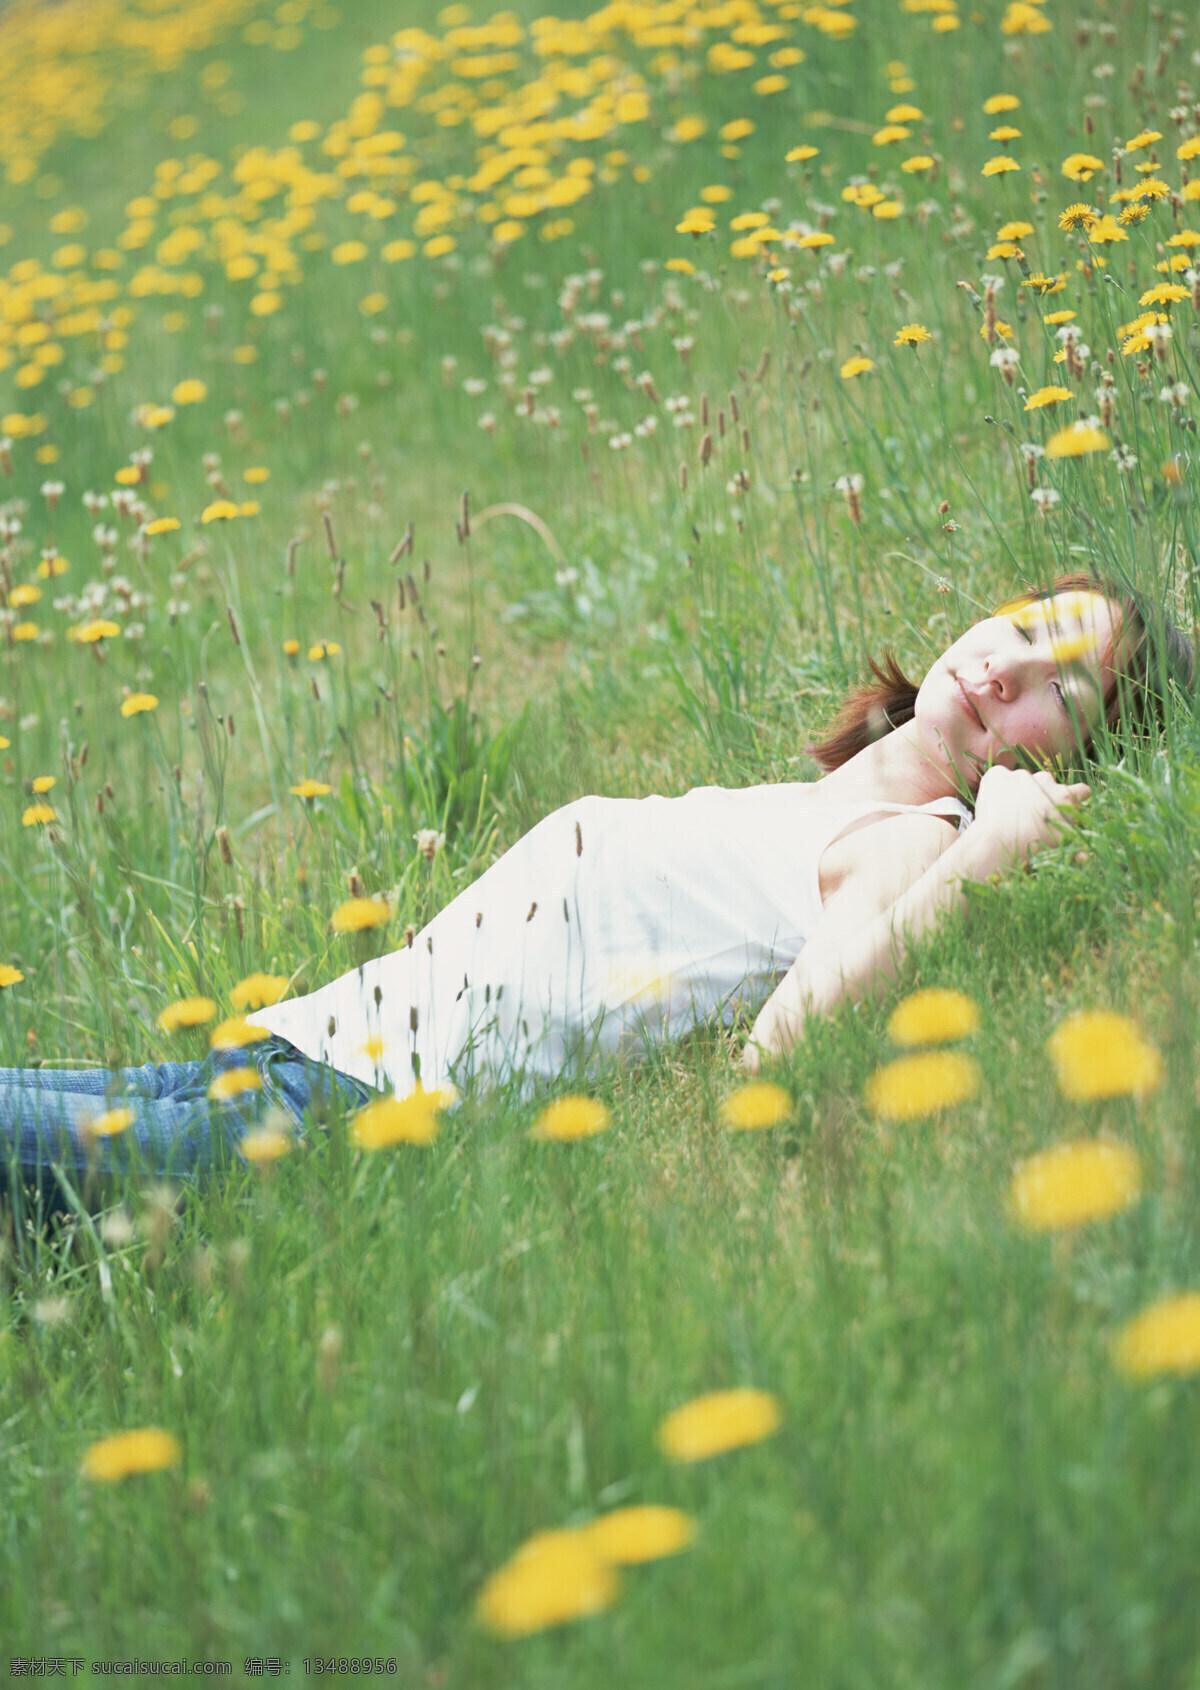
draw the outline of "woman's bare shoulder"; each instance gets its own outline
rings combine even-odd
[[[958,832],[958,819],[922,810],[863,817],[824,851],[820,865],[820,885],[823,902],[834,896],[860,904],[868,917],[890,907],[952,844]]]

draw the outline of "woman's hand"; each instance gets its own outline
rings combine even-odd
[[[1070,822],[1067,812],[1092,795],[1087,783],[1060,784],[1046,770],[1035,773],[995,765],[986,771],[980,782],[975,804],[975,824],[1000,845],[1002,865],[1008,859],[1020,861],[1035,853],[1044,845],[1057,843],[1062,829]]]

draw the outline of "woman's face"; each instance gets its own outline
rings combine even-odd
[[[1015,768],[1017,750],[1049,759],[1073,753],[1089,741],[1103,719],[1103,696],[1112,676],[1111,666],[1119,606],[1099,594],[1073,590],[998,614],[972,625],[931,667],[919,689],[914,717],[919,727],[936,737],[954,765],[975,780],[992,763]]]

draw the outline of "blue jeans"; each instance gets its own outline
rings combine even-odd
[[[136,1165],[146,1175],[183,1177],[238,1161],[238,1146],[243,1134],[260,1124],[271,1106],[283,1110],[295,1127],[302,1130],[306,1109],[319,1117],[335,1106],[348,1114],[377,1093],[328,1065],[312,1061],[283,1038],[275,1036],[242,1049],[214,1052],[203,1060],[144,1065],[117,1070],[0,1069],[0,1189],[15,1176],[23,1183],[51,1184],[55,1161],[69,1176],[90,1171],[104,1175],[119,1174]],[[208,1098],[209,1086],[221,1072],[249,1066],[256,1068],[263,1085],[228,1102]],[[123,1132],[113,1136],[91,1135],[86,1128],[92,1118],[114,1108],[131,1108],[135,1118]]]

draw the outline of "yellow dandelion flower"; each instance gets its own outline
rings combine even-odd
[[[289,789],[291,794],[306,800],[321,796],[327,796],[332,790],[330,784],[307,777],[305,780]]]
[[[330,919],[330,925],[335,933],[354,932],[385,925],[391,918],[391,906],[384,898],[351,898],[338,906]]]
[[[369,1104],[355,1114],[352,1125],[352,1140],[359,1149],[375,1150],[402,1143],[429,1144],[437,1137],[439,1126],[436,1114],[444,1094],[437,1092],[427,1093],[419,1087],[404,1099],[387,1097]]]
[[[335,245],[331,251],[330,256],[335,264],[344,265],[360,261],[367,256],[368,250],[366,244],[360,240],[347,240]]]
[[[35,804],[26,807],[22,815],[22,825],[26,827],[44,825],[57,820],[56,812],[49,804]]]
[[[1001,125],[989,133],[989,139],[1005,144],[1022,136],[1022,131],[1010,125]]]
[[[712,232],[716,226],[714,214],[706,207],[702,206],[688,211],[676,226],[676,232],[695,235],[700,235]]]
[[[1146,178],[1139,184],[1133,192],[1133,197],[1138,200],[1145,200],[1153,203],[1168,197],[1172,191],[1168,183],[1156,178]]]
[[[114,638],[120,636],[120,627],[116,622],[109,619],[97,619],[78,628],[74,636],[78,643],[90,644],[106,638]]]
[[[1200,155],[1200,134],[1190,138],[1182,143],[1176,153],[1177,158],[1186,162]]]
[[[298,655],[300,651],[300,642],[296,639],[292,638],[283,640],[282,649],[285,655],[290,657],[294,657]]]
[[[135,1120],[135,1111],[126,1107],[118,1107],[104,1112],[90,1119],[86,1124],[86,1131],[93,1136],[104,1137],[116,1136],[124,1132]]]
[[[902,1045],[940,1043],[963,1038],[978,1029],[979,1011],[973,1001],[961,992],[942,988],[927,988],[912,994],[898,1005],[888,1022],[888,1032],[893,1041]]]
[[[1023,251],[1016,243],[1008,241],[998,241],[988,248],[986,255],[986,260],[1019,258],[1023,256]]]
[[[165,1007],[157,1016],[157,1023],[162,1032],[171,1033],[183,1028],[201,1025],[213,1019],[217,1010],[215,1002],[207,997],[198,996],[177,1001]]]
[[[264,1127],[246,1132],[239,1142],[239,1148],[243,1156],[255,1164],[270,1164],[294,1149],[296,1141],[291,1133],[278,1128]]]
[[[539,1533],[523,1544],[509,1561],[486,1581],[475,1604],[476,1617],[485,1628],[506,1638],[521,1637],[603,1611],[615,1600],[619,1590],[618,1578],[611,1564],[601,1558],[582,1532],[562,1530]]]
[[[1068,156],[1061,165],[1061,173],[1070,180],[1085,182],[1094,174],[1104,168],[1103,161],[1093,155],[1077,152]]]
[[[610,1117],[608,1109],[598,1100],[582,1096],[566,1096],[555,1100],[540,1113],[530,1132],[530,1138],[568,1141],[597,1134],[608,1125]]]
[[[236,518],[239,513],[238,505],[230,499],[219,499],[206,506],[201,515],[201,523],[206,524],[219,520],[230,520]]]
[[[726,123],[721,128],[719,132],[722,139],[728,142],[735,142],[746,138],[754,132],[755,128],[754,121],[747,119],[737,119]]]
[[[1189,228],[1185,228],[1172,237],[1168,238],[1165,244],[1169,247],[1181,247],[1190,250],[1200,245],[1200,232]]]
[[[267,1028],[249,1023],[244,1014],[237,1014],[222,1021],[210,1034],[210,1048],[217,1050],[229,1050],[242,1048],[250,1044],[268,1039],[271,1035]]]
[[[206,384],[200,379],[189,379],[179,382],[172,390],[171,398],[176,406],[182,406],[202,402],[207,396],[208,390]]]
[[[1027,412],[1072,399],[1074,395],[1070,389],[1062,386],[1043,386],[1029,395],[1023,408]]]
[[[1009,155],[998,155],[987,161],[980,171],[983,176],[989,177],[1005,173],[1019,171],[1021,167],[1016,160],[1012,159]]]
[[[724,1125],[735,1130],[755,1130],[775,1126],[791,1114],[793,1105],[791,1096],[783,1087],[767,1082],[755,1082],[741,1087],[722,1101],[719,1114]]]
[[[1125,143],[1124,152],[1130,153],[1163,139],[1162,132],[1152,130],[1143,130]]]
[[[868,372],[874,368],[874,360],[861,355],[850,358],[840,366],[840,375],[842,379],[848,380]]]
[[[880,147],[910,138],[912,132],[908,127],[898,124],[887,124],[875,132],[872,137],[873,144]]]
[[[878,202],[871,208],[873,217],[880,220],[893,220],[901,216],[903,212],[903,202],[897,200],[885,199]]]
[[[641,1505],[617,1509],[578,1529],[580,1534],[602,1561],[618,1565],[634,1565],[671,1555],[686,1549],[695,1539],[697,1528],[691,1516],[676,1508],[657,1505]]]
[[[834,236],[826,231],[816,231],[798,237],[786,243],[800,250],[813,250],[834,243]]]
[[[1080,422],[1052,434],[1046,441],[1045,452],[1048,459],[1058,459],[1082,456],[1109,449],[1111,441],[1103,429]]]
[[[37,602],[42,598],[42,590],[34,584],[25,583],[15,586],[9,596],[9,604],[15,608],[22,608]]]
[[[82,1471],[85,1476],[100,1482],[116,1481],[131,1475],[155,1471],[178,1464],[182,1456],[181,1446],[173,1435],[159,1428],[143,1428],[111,1436],[92,1444],[83,1455]]]
[[[207,1096],[216,1101],[231,1101],[248,1092],[260,1090],[262,1086],[262,1080],[257,1070],[251,1067],[234,1068],[219,1074],[207,1088]]]
[[[903,103],[892,108],[885,114],[886,122],[890,124],[902,124],[922,121],[924,117],[923,111],[911,104]]]
[[[669,139],[676,144],[685,144],[700,138],[707,130],[707,123],[701,116],[689,115],[679,119],[669,133]]]
[[[120,709],[123,718],[129,718],[137,714],[151,712],[157,709],[159,704],[159,699],[153,694],[139,692],[131,694],[123,700]]]
[[[708,1394],[692,1400],[665,1416],[658,1427],[657,1440],[660,1448],[669,1459],[679,1462],[694,1462],[763,1440],[777,1430],[782,1420],[782,1411],[777,1398],[769,1392],[752,1388],[737,1388]]]
[[[900,167],[903,172],[910,174],[915,174],[931,168],[935,161],[931,155],[918,154],[903,161]]]
[[[39,625],[30,621],[23,621],[15,624],[12,629],[12,636],[14,641],[27,642],[35,640],[39,637],[41,630]]]
[[[149,537],[176,531],[181,527],[180,520],[172,517],[162,517],[154,520],[144,526],[142,532]]]
[[[673,258],[667,260],[664,267],[668,270],[678,273],[690,275],[696,273],[696,266],[689,260],[682,258]]]
[[[140,483],[142,476],[142,470],[137,465],[129,465],[119,468],[115,473],[114,479],[119,486],[134,486]]]
[[[1044,320],[1046,324],[1052,326],[1057,326],[1075,319],[1076,315],[1074,310],[1065,309],[1046,314]]]
[[[0,989],[8,987],[24,980],[25,976],[22,971],[10,965],[0,964]]]
[[[1086,233],[1088,241],[1095,245],[1109,244],[1128,240],[1128,236],[1115,218],[1107,214],[1100,217],[1087,228]]]
[[[1190,298],[1191,290],[1183,285],[1172,283],[1164,283],[1147,290],[1139,299],[1140,306],[1167,304]]]
[[[996,241],[1019,241],[1033,232],[1033,227],[1030,223],[1019,220],[1005,222],[997,231]]]
[[[267,466],[256,465],[248,467],[243,471],[243,480],[249,484],[257,485],[264,483],[270,478],[271,472]]]
[[[868,1081],[864,1093],[867,1104],[875,1115],[887,1120],[909,1120],[952,1106],[974,1095],[979,1086],[979,1068],[970,1057],[955,1051],[935,1051],[900,1058],[877,1070]]]
[[[230,1002],[235,1009],[243,1012],[270,1006],[278,1002],[286,991],[288,983],[286,977],[255,973],[242,979],[230,992]]]
[[[733,231],[755,230],[766,226],[769,222],[768,216],[761,212],[744,212],[734,217],[731,221],[729,226]]]
[[[309,661],[321,661],[333,656],[340,654],[342,649],[339,643],[331,641],[323,641],[312,644],[307,653]]]
[[[1074,1227],[1118,1213],[1136,1201],[1141,1191],[1141,1171],[1137,1154],[1127,1146],[1100,1141],[1084,1141],[1055,1147],[1026,1159],[1014,1172],[1010,1196],[1013,1213],[1020,1223],[1035,1231],[1048,1231]]]
[[[701,200],[707,204],[718,204],[726,202],[732,197],[733,191],[730,187],[722,184],[713,184],[703,188],[700,193]]]
[[[1060,1090],[1071,1100],[1088,1101],[1120,1095],[1140,1095],[1155,1089],[1162,1078],[1162,1060],[1157,1050],[1145,1040],[1136,1025],[1125,1016],[1110,1011],[1098,1010],[1077,1013],[1059,1024],[1047,1044]]]
[[[920,345],[928,342],[933,338],[925,326],[915,322],[901,326],[897,332],[893,344],[899,346],[906,346],[914,349]]]
[[[785,157],[785,162],[804,162],[819,155],[819,149],[809,145],[800,145],[789,150]]]
[[[1122,1327],[1113,1346],[1113,1359],[1118,1371],[1133,1379],[1145,1379],[1165,1374],[1188,1375],[1200,1370],[1200,1292],[1193,1291],[1167,1297],[1148,1307]]]
[[[56,783],[56,776],[41,776],[33,779],[31,785],[34,793],[43,794],[51,790]]]

